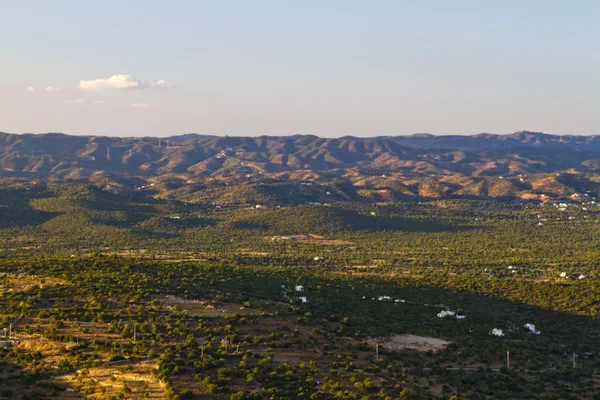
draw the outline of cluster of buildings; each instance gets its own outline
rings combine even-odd
[[[381,301],[392,301],[392,297],[391,296],[383,295],[382,296],[378,296],[377,298],[374,297],[369,300],[376,301],[374,300]],[[405,300],[403,299],[394,299],[394,304],[401,303],[405,303]],[[363,296],[363,300],[367,299],[367,297],[365,296]]]
[[[584,280],[587,276],[583,274],[582,274],[577,273],[573,274],[573,279]],[[569,277],[570,276],[566,273],[568,272],[561,272],[559,276],[560,276],[560,278],[568,279]]]
[[[444,310],[437,314],[438,319],[439,318],[454,317],[454,318],[459,319],[464,319],[467,317],[464,315],[458,314],[454,311],[448,310]]]
[[[283,293],[283,297],[290,301],[291,304],[295,300],[287,296],[287,289],[284,284],[283,286],[282,284]],[[305,291],[305,290],[304,286],[300,285],[296,285],[294,288],[294,292],[299,293],[301,293]],[[305,296],[298,296],[297,299],[302,303],[308,303],[308,298]]]
[[[540,335],[541,333],[540,331],[536,329],[536,326],[530,323],[526,323],[523,327],[531,333],[536,335]],[[488,332],[492,336],[501,337],[505,336],[505,334],[503,330],[498,328],[494,328]]]

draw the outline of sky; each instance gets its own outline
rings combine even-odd
[[[398,135],[426,132],[437,134],[507,133],[522,130],[587,135],[600,133],[600,1],[510,0],[497,1],[477,0],[360,0],[222,0],[165,1],[59,0],[0,0],[0,131],[15,133],[59,132],[82,135],[135,136],[166,136],[187,133],[239,136],[312,134],[324,137]]]

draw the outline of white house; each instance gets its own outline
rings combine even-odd
[[[500,329],[496,328],[494,328],[490,331],[490,335],[491,335],[495,336],[500,337],[504,336],[504,332]]]
[[[440,318],[444,318],[448,316],[454,316],[457,314],[453,311],[447,310],[449,311],[444,310],[437,314],[437,317]]]
[[[527,322],[524,326],[524,328],[528,329],[531,333],[538,335],[541,333],[540,331],[536,330],[535,325],[528,323]]]

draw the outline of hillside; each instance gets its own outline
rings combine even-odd
[[[495,399],[502,398],[573,398],[595,400],[599,388],[600,280],[598,269],[600,208],[583,188],[595,184],[596,175],[573,171],[536,177],[486,178],[467,176],[403,176],[393,174],[369,175],[357,170],[303,175],[311,181],[295,180],[291,174],[261,178],[186,180],[185,176],[123,177],[108,190],[103,180],[86,183],[24,183],[0,189],[0,327],[11,329],[0,350],[0,398],[46,399],[262,399],[365,399],[399,398],[421,400],[461,398]],[[493,196],[500,193],[564,192],[573,189],[582,193],[556,204],[430,198]],[[318,198],[336,200],[325,204],[302,204]],[[423,201],[393,201],[419,195]],[[510,351],[510,367],[506,367],[506,351]]]
[[[221,137],[191,134],[162,138],[124,138],[89,136],[72,136],[54,133],[36,135],[0,133],[1,183],[10,184],[42,181],[90,183],[100,187],[121,191],[140,191],[159,198],[218,203],[260,202],[285,202],[293,198],[298,203],[342,201],[390,201],[406,199],[468,197],[537,199],[568,197],[580,192],[597,191],[600,169],[600,137],[562,136],[531,132],[518,132],[509,135],[441,136],[422,134],[406,136],[362,138],[349,137],[324,138],[308,135],[281,137]],[[321,186],[299,188],[297,181],[310,182]]]
[[[289,207],[228,207],[186,203],[107,191],[90,184],[39,185],[27,188],[0,188],[0,328],[9,328],[0,348],[0,397],[27,399],[322,399],[558,399],[598,399],[600,376],[600,276],[598,268],[600,207],[571,202],[558,206],[475,200],[440,200],[378,204],[353,202]],[[548,182],[561,188],[562,176]],[[254,187],[254,194],[274,195]]]

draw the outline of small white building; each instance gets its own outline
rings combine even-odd
[[[491,335],[495,336],[500,337],[504,336],[504,334],[503,330],[497,328],[493,328],[489,333]]]
[[[528,329],[531,333],[538,335],[541,333],[540,331],[536,330],[536,329],[535,325],[528,323],[527,322],[524,326],[524,328]]]
[[[440,318],[444,318],[448,316],[454,316],[457,314],[453,311],[447,310],[444,310],[437,314],[437,317]]]
[[[304,287],[302,285],[299,285],[295,286],[295,291],[298,292],[302,292],[304,291]]]
[[[300,299],[302,303],[308,303],[308,301],[307,297],[303,296],[298,298]]]

